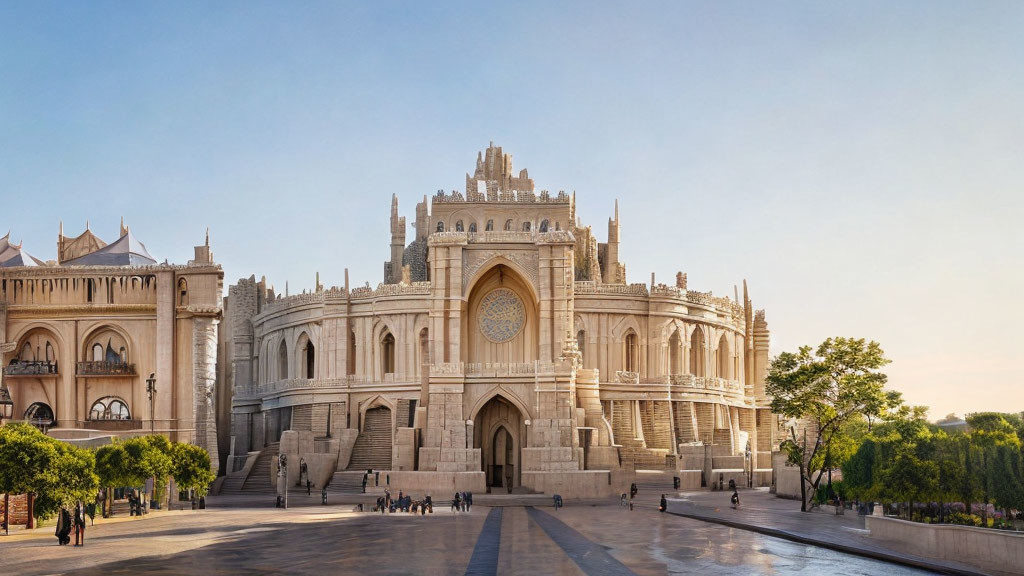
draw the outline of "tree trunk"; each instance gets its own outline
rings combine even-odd
[[[807,512],[807,494],[806,489],[807,479],[804,475],[804,468],[802,463],[801,466],[801,476],[800,480],[801,484],[801,512]]]

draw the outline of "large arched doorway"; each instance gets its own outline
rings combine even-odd
[[[526,433],[523,414],[514,404],[500,394],[492,398],[478,411],[474,420],[474,447],[481,449],[482,468],[485,473],[486,481],[489,490],[502,491],[510,491],[521,484],[521,451]]]

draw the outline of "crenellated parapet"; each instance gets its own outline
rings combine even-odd
[[[566,192],[561,190],[554,194],[546,190],[541,191],[540,195],[530,191],[510,190],[492,194],[483,194],[476,192],[471,192],[465,195],[456,189],[447,194],[443,190],[439,190],[431,199],[434,204],[469,203],[486,203],[521,204],[568,204],[572,201],[570,195]]]

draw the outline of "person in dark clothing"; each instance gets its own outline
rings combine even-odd
[[[666,511],[667,507],[667,502],[666,498],[664,494],[662,494],[660,500],[659,511],[663,513]]]
[[[65,507],[61,507],[58,513],[55,531],[55,535],[58,539],[59,545],[66,545],[71,541],[69,536],[72,529],[72,521],[70,513]]]
[[[635,498],[638,492],[638,489],[636,483],[634,482],[635,483],[631,483],[630,492],[631,498]]]
[[[466,508],[468,512],[471,508],[473,503],[473,496],[471,491],[467,491],[465,495],[466,503]]]
[[[737,491],[734,489],[731,499],[732,508],[734,509],[738,509],[740,503],[740,499]]]
[[[362,478],[362,492],[365,493],[368,477],[367,479],[367,474],[364,474]]]
[[[452,510],[459,513],[461,504],[460,493],[456,492],[452,501]]]
[[[73,522],[75,535],[75,546],[84,546],[84,542],[86,526],[86,512],[84,504],[80,501],[76,504]]]

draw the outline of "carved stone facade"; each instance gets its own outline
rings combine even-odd
[[[24,420],[46,429],[51,436],[75,441],[101,442],[104,437],[163,433],[173,440],[191,442],[206,448],[216,469],[220,460],[217,420],[229,417],[230,398],[218,405],[216,363],[223,271],[214,261],[208,242],[195,248],[195,258],[186,265],[158,264],[123,223],[120,237],[108,245],[89,230],[72,239],[59,232],[57,259],[46,262],[30,257],[18,258],[4,238],[0,251],[9,255],[0,259],[0,359],[3,365],[0,385],[8,388],[14,401],[15,420]],[[155,392],[149,393],[146,379],[155,378]]]
[[[232,395],[233,468],[240,469],[248,457],[280,440],[283,452],[325,464],[312,479],[315,485],[329,484],[334,473],[371,467],[390,471],[391,485],[408,489],[531,490],[581,495],[619,493],[618,475],[638,465],[674,469],[690,484],[748,472],[760,485],[769,481],[773,423],[763,385],[767,364],[768,330],[762,316],[754,316],[744,285],[744,302],[687,289],[686,274],[679,273],[673,284],[628,284],[619,253],[621,223],[617,204],[608,224],[608,242],[599,243],[589,227],[577,221],[575,195],[537,191],[525,170],[513,173],[511,157],[493,145],[480,154],[465,191],[440,192],[416,205],[415,240],[403,248],[405,223],[392,197],[390,259],[385,264],[385,281],[376,288],[346,286],[281,298],[263,280],[245,279],[229,289],[221,348]]]

